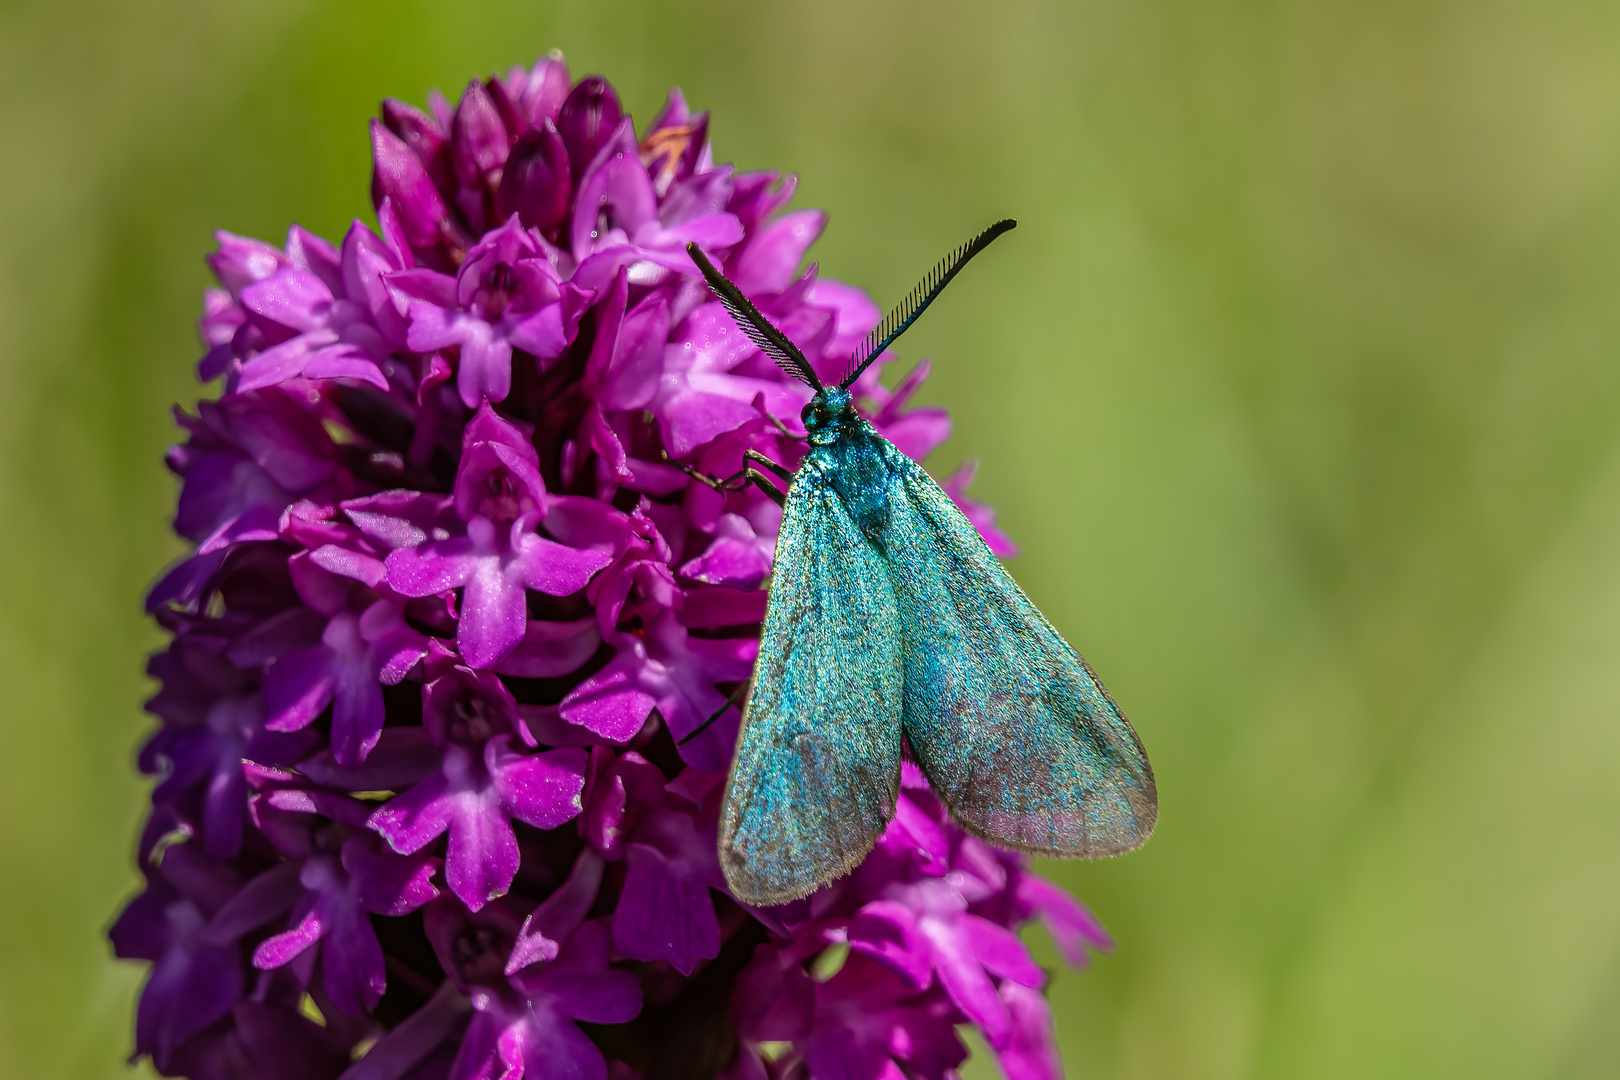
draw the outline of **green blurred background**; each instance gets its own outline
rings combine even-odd
[[[1156,0],[599,4],[162,0],[101,4],[8,1],[0,19],[0,843],[0,1077],[123,1076],[138,968],[112,962],[101,930],[136,880],[128,862],[145,792],[130,761],[144,731],[142,658],[160,639],[138,611],[143,586],[178,549],[166,530],[176,487],[161,466],[171,403],[194,401],[195,321],[213,227],[279,240],[293,220],[333,237],[368,207],[366,119],[384,94],[415,101],[560,46],[577,73],[606,73],[644,121],[673,82],[713,115],[717,158],[801,174],[799,204],[831,211],[822,265],[891,303],[949,246],[1005,213],[1022,220],[904,343],[903,358],[935,357],[927,398],[953,409],[957,434],[933,466],[982,457],[979,487],[1024,550],[1014,572],[1105,678],[1136,723],[1159,772],[1163,824],[1145,851],[1114,862],[1049,868],[1097,909],[1120,943],[1087,973],[1058,975],[1052,995],[1071,1077],[1600,1077],[1620,1074],[1620,62],[1620,5],[1576,0]]]

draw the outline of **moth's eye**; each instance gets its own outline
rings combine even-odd
[[[801,422],[808,426],[811,418],[816,412],[814,401],[806,405],[801,412]]]

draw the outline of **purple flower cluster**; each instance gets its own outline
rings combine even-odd
[[[138,858],[147,883],[110,931],[118,955],[151,962],[136,1021],[136,1050],[167,1076],[397,1080],[707,1076],[833,1080],[951,1076],[966,1054],[955,1027],[976,1024],[1014,1079],[1058,1075],[1043,978],[1013,930],[1039,916],[1072,964],[1109,939],[1085,908],[1012,856],[963,834],[909,764],[895,821],[857,872],[801,902],[755,910],[728,898],[715,854],[718,804],[741,716],[727,701],[751,676],[781,511],[755,490],[719,493],[689,473],[732,474],[750,448],[793,466],[807,389],[784,376],[731,321],[684,251],[695,239],[828,376],[881,316],[864,293],[799,266],[826,221],[819,211],[785,211],[794,179],[712,163],[706,114],[692,114],[677,90],[641,138],[604,79],[573,81],[557,54],[420,110],[389,100],[371,129],[377,230],[356,221],[338,246],[295,226],[283,247],[222,233],[210,263],[222,286],[207,293],[201,378],[224,380],[219,398],[177,418],[188,437],[168,458],[182,485],[175,527],[196,549],[153,586],[149,608],[173,639],[151,662],[159,729],[142,750],[140,768],[158,778]],[[870,372],[855,389],[865,416],[919,460],[950,432],[944,411],[906,406],[928,369],[921,364],[891,392]],[[995,548],[1011,553],[988,510],[963,498],[964,472],[949,487]],[[676,745],[715,712],[724,716],[694,740]]]

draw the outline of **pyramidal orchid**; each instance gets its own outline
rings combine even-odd
[[[756,490],[719,492],[693,475],[731,475],[750,449],[792,466],[804,452],[798,415],[808,396],[736,327],[685,252],[693,240],[829,375],[881,318],[868,296],[803,264],[826,216],[787,209],[795,178],[715,164],[707,114],[690,112],[678,89],[640,133],[605,79],[574,81],[557,53],[420,109],[390,99],[371,126],[375,226],[356,221],[337,245],[294,225],[282,246],[221,232],[209,263],[220,284],[205,295],[199,373],[219,394],[178,418],[186,438],[167,457],[181,484],[174,529],[193,546],[150,590],[149,609],[171,640],[151,661],[158,726],[138,760],[156,782],[137,857],[145,882],[109,932],[118,955],[151,965],[137,1011],[134,1049],[162,1074],[212,1080],[598,1080],[639,1077],[847,1080],[951,1077],[967,1055],[957,1029],[975,1025],[1013,1080],[1059,1075],[1045,981],[1015,931],[1038,918],[1072,965],[1111,945],[1100,924],[1066,892],[956,827],[909,764],[894,821],[862,866],[807,899],[764,910],[728,897],[715,852],[718,806],[758,642],[781,510]],[[874,367],[853,388],[864,415],[907,453],[922,460],[950,434],[944,410],[911,407],[926,361],[887,390]],[[988,508],[965,498],[971,466],[946,485],[998,554],[1015,552]]]

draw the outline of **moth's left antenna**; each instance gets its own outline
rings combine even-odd
[[[841,388],[848,389],[860,375],[889,345],[908,329],[967,263],[998,237],[1016,226],[1015,219],[1004,219],[993,224],[944,258],[883,321],[865,339],[852,357],[847,373],[838,381]]]
[[[822,384],[802,352],[751,303],[733,283],[718,271],[694,241],[687,245],[687,250],[712,289],[747,336],[783,370],[818,391],[822,389]]]

